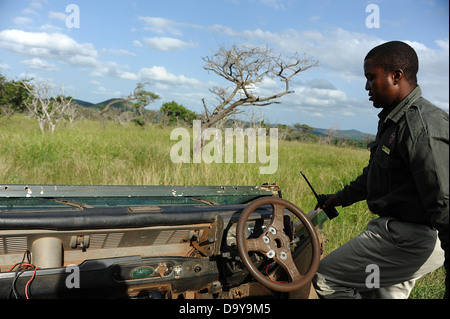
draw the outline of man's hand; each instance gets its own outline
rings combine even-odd
[[[342,203],[339,197],[335,194],[327,194],[328,198],[323,205],[322,209],[327,207],[330,206],[334,206],[334,207],[338,206],[342,206]],[[315,208],[317,210],[320,206],[317,202],[317,204]]]

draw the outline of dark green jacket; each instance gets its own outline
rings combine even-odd
[[[366,200],[370,210],[380,216],[389,216],[404,221],[428,225],[437,229],[446,257],[446,266],[448,270],[449,232],[449,115],[422,97],[420,87],[416,87],[412,92],[393,109],[380,112],[377,136],[375,141],[369,145],[371,153],[369,163],[360,176],[337,194],[345,207],[360,200]]]

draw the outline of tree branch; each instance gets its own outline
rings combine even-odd
[[[202,58],[205,62],[204,69],[212,72],[232,83],[234,88],[230,94],[227,88],[217,87],[210,90],[216,97],[219,103],[211,114],[207,110],[206,106],[203,99],[205,110],[205,116],[203,123],[208,127],[210,127],[225,117],[235,113],[240,106],[249,106],[251,105],[262,106],[273,104],[281,104],[278,100],[281,97],[295,92],[290,89],[290,81],[298,74],[318,65],[318,61],[308,58],[301,58],[297,52],[293,56],[287,57],[276,55],[268,47],[253,47],[245,45],[238,46],[234,45],[230,48],[221,46],[217,52],[211,56]],[[270,94],[266,96],[255,96],[254,91],[258,89],[258,85],[267,79],[276,79],[285,83],[283,91]],[[238,92],[241,97],[237,98]]]

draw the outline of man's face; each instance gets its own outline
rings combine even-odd
[[[377,64],[375,59],[371,58],[364,61],[364,73],[367,80],[366,82],[365,89],[367,90],[370,97],[369,100],[373,102],[373,106],[376,108],[388,108],[392,106],[396,103],[395,98],[395,88],[393,76],[393,73],[386,73],[381,66]]]

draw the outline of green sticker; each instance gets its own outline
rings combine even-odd
[[[154,273],[154,269],[153,268],[148,266],[143,266],[145,267],[140,267],[136,268],[131,271],[131,276],[136,279],[148,278],[149,277]]]

